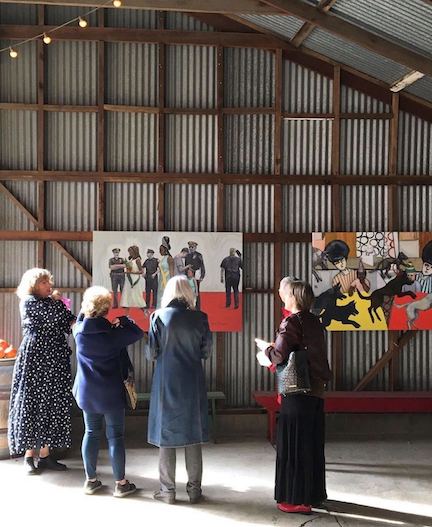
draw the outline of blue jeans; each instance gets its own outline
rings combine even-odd
[[[125,454],[124,439],[125,409],[119,409],[104,414],[100,414],[87,412],[83,412],[85,428],[85,431],[82,443],[82,456],[87,479],[92,479],[96,478],[96,470],[100,439],[102,434],[103,424],[103,420],[105,417],[106,430],[106,434],[113,473],[115,481],[120,481],[124,479],[125,473]]]

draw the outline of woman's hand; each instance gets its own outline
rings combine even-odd
[[[51,296],[53,300],[61,300],[62,294],[57,290],[55,290],[53,291]]]
[[[120,318],[117,318],[113,319],[111,323],[113,327],[119,327],[121,323],[119,319]]]

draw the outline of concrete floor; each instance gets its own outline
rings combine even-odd
[[[210,444],[204,448],[204,473],[203,488],[207,500],[199,505],[189,505],[185,488],[186,478],[183,455],[178,455],[177,490],[178,505],[171,506],[152,500],[152,493],[158,486],[157,460],[158,450],[151,447],[127,448],[127,477],[141,489],[134,495],[124,499],[113,499],[110,467],[106,449],[100,453],[99,475],[106,486],[96,495],[87,496],[82,493],[83,473],[81,460],[78,452],[69,455],[65,460],[69,467],[68,473],[48,473],[38,476],[29,477],[22,474],[22,459],[0,461],[1,489],[0,498],[2,525],[31,526],[71,525],[78,526],[88,525],[133,527],[214,526],[300,526],[304,525],[346,527],[373,525],[432,525],[432,447],[429,441],[401,442],[390,441],[334,442],[327,443],[327,479],[330,514],[324,510],[318,511],[311,516],[289,515],[277,511],[273,499],[274,449],[264,440],[251,439]]]

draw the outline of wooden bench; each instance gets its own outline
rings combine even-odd
[[[217,434],[216,404],[216,400],[225,400],[226,397],[224,393],[219,391],[207,392],[207,397],[210,404],[211,426],[211,435],[214,442],[216,442]],[[137,393],[138,402],[144,402],[150,400],[150,393]]]
[[[341,392],[327,392],[325,399],[325,413],[432,413],[432,392]],[[253,395],[258,405],[262,406],[267,412],[268,419],[267,436],[270,441],[273,445],[275,441],[276,425],[276,416],[280,407],[276,392],[254,392]]]

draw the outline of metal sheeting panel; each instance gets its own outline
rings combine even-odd
[[[157,184],[129,183],[105,183],[105,224],[106,230],[129,231],[152,231],[157,230]]]
[[[105,134],[106,138],[105,157],[105,170],[109,171],[132,172],[153,172],[157,169],[158,146],[158,123],[156,114],[137,113],[105,112]]]
[[[217,135],[217,120],[215,115],[167,115],[165,121],[166,133],[165,137],[166,145],[166,170],[172,172],[199,172],[212,173],[217,171],[217,154],[218,150]]]
[[[432,25],[432,10],[425,0],[391,0],[355,0],[338,0],[332,9],[331,13],[380,36],[398,43],[402,42],[403,47],[420,50],[425,54],[432,54],[432,42],[430,38],[430,29]]]
[[[388,188],[384,186],[379,186],[365,185],[363,186],[345,186],[340,189],[341,195],[341,231],[384,231],[388,230]]]
[[[37,6],[28,4],[18,3],[0,3],[0,24],[7,24],[30,25],[37,24]]]
[[[96,154],[97,136],[96,132],[97,116],[95,113],[47,112],[45,116],[45,168],[49,170],[60,170],[89,171],[96,170]]]
[[[193,17],[180,12],[170,11],[166,13],[166,21],[165,25],[167,29],[185,31],[214,31],[214,28],[199,20]]]
[[[282,219],[283,231],[288,232],[306,233],[315,232],[323,232],[331,230],[331,186],[289,185],[284,185],[282,199]]]
[[[48,104],[96,105],[97,100],[97,42],[81,41],[58,41],[54,39],[51,45],[45,47],[46,59],[45,99]]]
[[[225,227],[227,231],[241,232],[273,232],[274,228],[274,216],[273,212],[274,192],[274,187],[271,185],[230,185],[225,188]]]
[[[253,391],[268,391],[274,389],[274,375],[267,369],[259,365],[255,357],[256,349],[254,338],[258,336],[263,339],[272,340],[274,336],[273,305],[273,294],[245,294],[244,299],[244,320],[243,332],[225,334],[225,382],[226,404],[230,407],[251,407],[256,405],[252,395]]]
[[[432,331],[418,331],[414,337],[404,348],[400,350],[399,356],[399,377],[398,381],[402,390],[411,391],[430,391],[432,388],[432,362],[431,358],[432,340]]]
[[[298,31],[303,25],[303,21],[295,17],[283,15],[238,15],[242,18],[279,35],[289,40],[289,39],[293,38]]]
[[[342,384],[341,389],[346,390],[352,390],[361,379],[382,356],[388,348],[388,332],[380,331],[347,331],[342,333],[343,366],[342,371]],[[387,390],[389,387],[388,368],[384,368],[368,385],[368,390]]]
[[[2,293],[0,296],[0,313],[2,313],[2,317],[0,319],[0,332],[1,338],[6,340],[16,348],[18,348],[22,338],[19,311],[19,299],[14,293]]]
[[[354,175],[386,175],[388,171],[390,124],[390,120],[370,119],[366,120],[360,119],[341,119],[341,134],[340,169],[343,174]]]
[[[0,110],[0,169],[35,170],[37,165],[37,112],[33,111],[17,110]]]
[[[432,175],[432,123],[424,120],[418,117],[404,112],[400,112],[399,117],[398,150],[398,173],[402,175]]]
[[[333,110],[333,80],[310,69],[288,60],[283,60],[283,82],[282,105],[283,111],[293,113],[331,113]]]
[[[243,270],[243,289],[249,288],[256,289],[272,289],[274,281],[274,249],[273,244],[269,243],[260,242],[258,243],[244,243]]]
[[[233,173],[272,174],[274,170],[274,115],[228,115],[224,117],[224,141],[225,163],[225,171]]]
[[[21,210],[18,209],[11,200],[2,193],[0,193],[0,229],[5,230],[35,230],[34,225]],[[35,218],[37,215],[37,183],[33,182],[15,181],[6,181],[2,183],[30,212]]]
[[[0,268],[2,271],[0,275],[0,287],[17,287],[21,279],[23,273],[28,269],[37,266],[37,242],[23,241],[8,241],[2,240],[0,243]],[[1,292],[0,298],[4,295]],[[0,309],[0,313],[4,314]]]
[[[46,268],[50,270],[53,274],[56,287],[87,287],[90,285],[86,277],[75,267],[69,261],[53,244],[47,243],[45,247],[45,254]]]
[[[216,104],[216,68],[217,64],[216,53],[216,47],[204,46],[181,45],[171,46],[166,46],[166,106],[178,108],[215,108]]]
[[[304,42],[303,46],[333,59],[382,80],[390,84],[399,79],[410,71],[408,68],[358,45],[338,37],[324,30],[315,28],[311,34]]]
[[[288,243],[284,243],[282,247],[282,276],[294,276],[303,280],[310,282],[312,269],[312,259],[311,244],[302,242],[292,242]]]
[[[45,24],[50,25],[60,25],[65,23],[84,14],[86,11],[90,11],[91,7],[75,6],[65,6],[45,5]],[[91,26],[97,26],[97,11],[85,17],[85,18]],[[77,25],[79,21],[71,22],[71,25]]]
[[[37,43],[33,41],[19,47],[19,56],[17,60],[11,60],[9,53],[5,52],[0,54],[0,101],[8,103],[37,103]],[[15,43],[13,41],[0,40],[0,50]],[[2,4],[0,2],[0,10]]]
[[[110,104],[140,106],[156,106],[158,102],[158,44],[123,42],[107,43],[105,45],[105,103]]]
[[[224,48],[224,105],[228,107],[270,107],[274,105],[275,93],[274,79],[275,73],[275,55],[271,51],[252,48]]]
[[[92,271],[92,242],[70,241],[63,241],[61,243],[66,250],[88,271],[91,273]],[[101,265],[100,262],[96,262],[96,265]]]
[[[410,86],[405,89],[406,92],[411,93],[432,102],[432,76],[425,76]]]
[[[216,230],[217,202],[217,185],[179,184],[167,184],[165,187],[165,226],[166,230],[180,231],[195,231],[210,232]]]
[[[97,183],[87,182],[46,182],[46,204],[45,211],[46,227],[48,230],[71,231],[91,231],[96,229],[97,219]]]
[[[105,26],[110,27],[142,29],[157,29],[158,12],[156,11],[141,9],[131,9],[123,8],[121,9],[115,8],[113,9],[105,9]]]
[[[399,203],[398,204],[400,213],[399,216],[399,227],[401,231],[428,232],[432,231],[432,185],[413,185],[411,186],[401,186],[398,190]]]
[[[387,113],[391,111],[390,105],[365,93],[350,87],[343,85],[341,87],[341,112],[345,113]]]
[[[332,119],[283,119],[282,124],[282,133],[281,156],[282,174],[287,175],[330,175],[331,169]]]

